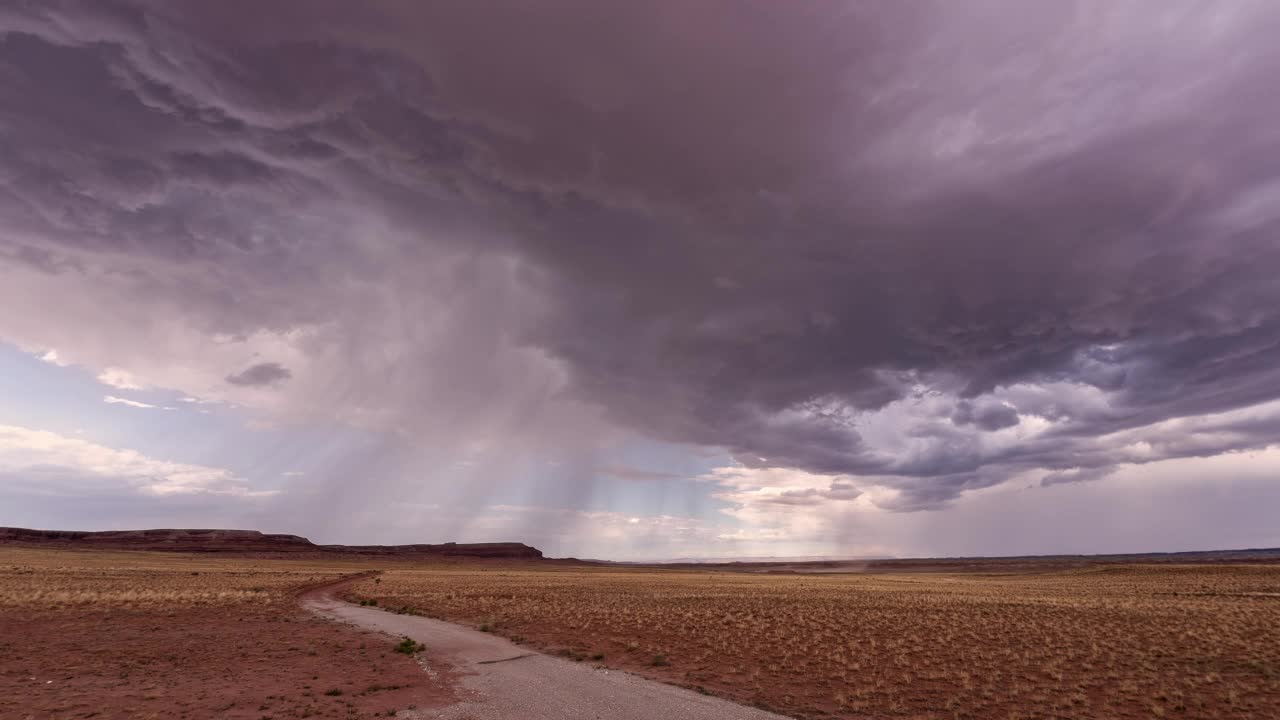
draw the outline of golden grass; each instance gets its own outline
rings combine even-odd
[[[149,609],[246,603],[273,604],[287,601],[292,589],[361,570],[359,563],[330,561],[259,560],[246,558],[212,557],[146,552],[70,551],[6,547],[0,549],[0,611],[45,610],[76,607]]]
[[[1280,717],[1280,565],[1164,566],[1121,565],[1035,574],[933,574],[788,576],[672,571],[435,567],[391,570],[352,589],[355,597],[378,599],[380,607],[410,606],[430,614],[493,627],[494,631],[563,650],[577,659],[602,654],[606,662],[805,717],[1005,718],[1010,717]],[[652,667],[660,654],[671,666]]]
[[[1280,718],[1280,565],[1119,565],[1028,574],[771,575],[469,563],[420,565],[369,559],[268,559],[152,553],[22,549],[0,547],[0,618],[33,617],[63,611],[132,610],[150,614],[206,608],[234,616],[271,608],[285,609],[296,588],[377,566],[385,573],[355,585],[351,594],[395,611],[402,607],[491,629],[581,659],[603,655],[603,662],[801,717],[1013,718],[1148,717]]]

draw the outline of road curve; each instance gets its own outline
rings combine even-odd
[[[502,638],[443,621],[352,605],[334,597],[345,583],[313,589],[300,597],[304,607],[322,616],[397,637],[407,636],[427,645],[433,655],[442,655],[461,675],[460,702],[448,707],[417,711],[419,717],[470,720],[787,720],[782,716],[617,671],[545,655],[514,644]]]

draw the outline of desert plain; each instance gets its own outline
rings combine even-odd
[[[1272,562],[1057,562],[894,565],[766,573],[768,566],[627,566],[539,560],[369,558],[0,547],[0,718],[250,718],[423,716],[454,701],[456,670],[432,653],[428,637],[419,652],[395,652],[401,640],[317,618],[297,601],[309,589],[335,584],[348,602],[460,623],[572,661],[633,673],[796,718],[1280,718],[1280,564]]]
[[[358,564],[336,560],[282,560],[143,552],[56,550],[0,547],[0,719],[15,720],[54,718],[226,718],[230,720],[297,717],[336,718],[383,716],[449,700],[447,668],[427,673],[420,659],[395,652],[390,638],[315,618],[297,605],[297,597],[304,589],[362,571]]]

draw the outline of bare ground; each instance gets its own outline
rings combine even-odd
[[[180,608],[171,611],[77,608],[38,610],[0,608],[0,720],[107,718],[217,718],[253,720],[304,717],[327,718],[365,718],[413,708],[437,707],[454,701],[452,676],[443,666],[428,675],[413,658],[391,652],[393,643],[385,636],[322,620],[291,604],[279,607],[244,606]]]

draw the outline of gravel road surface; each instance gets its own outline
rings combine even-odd
[[[461,674],[460,702],[449,707],[417,711],[417,717],[472,720],[786,720],[782,716],[617,671],[541,654],[493,635],[443,621],[358,606],[338,600],[334,595],[340,586],[310,592],[301,598],[304,606],[320,615],[397,637],[406,636],[427,645],[433,654],[443,655]]]

